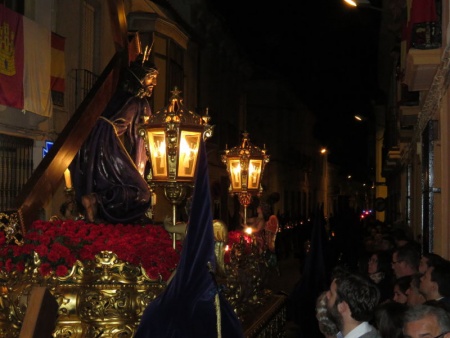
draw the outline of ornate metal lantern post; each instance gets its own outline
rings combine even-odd
[[[262,149],[250,143],[250,140],[247,132],[243,132],[242,144],[231,149],[226,149],[224,155],[222,155],[222,162],[226,165],[230,181],[229,193],[237,195],[240,203],[244,208],[244,226],[247,226],[247,208],[251,201],[252,195],[261,195],[263,190],[261,183],[265,166],[269,161],[269,155],[267,155],[265,147]]]
[[[186,196],[186,186],[193,186],[197,165],[198,154],[201,138],[205,140],[212,136],[213,127],[208,124],[210,118],[207,111],[205,116],[200,116],[186,109],[179,95],[181,93],[175,86],[168,106],[153,114],[139,129],[140,136],[144,138],[148,157],[151,163],[151,169],[147,179],[152,190],[158,186],[164,187],[165,196],[172,205],[172,215],[173,225],[176,225],[176,205],[181,203]],[[176,244],[176,237],[174,232],[173,237],[173,248]]]

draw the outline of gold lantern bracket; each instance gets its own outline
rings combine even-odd
[[[170,202],[171,204],[175,204],[175,205],[179,204],[185,199],[186,195],[186,185],[178,184],[175,182],[171,183],[169,183],[164,186],[164,190],[165,196]]]

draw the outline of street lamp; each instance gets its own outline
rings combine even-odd
[[[345,3],[353,7],[358,7],[367,8],[379,11],[382,11],[382,9],[377,7],[373,6],[369,0],[344,0]]]
[[[181,92],[175,86],[168,106],[150,116],[139,128],[139,135],[144,138],[147,155],[151,164],[151,168],[147,180],[153,191],[156,186],[164,187],[165,196],[172,205],[172,218],[174,227],[176,223],[176,205],[180,204],[186,196],[186,187],[193,186],[197,165],[198,154],[201,138],[205,140],[212,136],[213,127],[208,124],[210,119],[207,111],[205,116],[200,116],[186,109],[179,95]],[[175,250],[176,237],[173,233],[173,246]]]
[[[327,148],[324,147],[320,149],[320,152],[323,156],[323,165],[322,169],[323,181],[323,196],[324,210],[325,216],[327,219],[329,214],[328,211],[328,186],[329,182],[328,161],[328,156],[329,152]]]
[[[375,171],[374,196],[372,196],[372,201],[382,200],[386,198],[388,193],[386,182],[386,179],[383,175],[383,152],[384,146],[385,118],[383,109],[377,109],[375,112],[375,116],[371,119],[366,116],[362,115],[354,115],[355,120],[359,122],[363,122],[372,123],[373,133],[375,152]],[[385,221],[385,214],[384,210],[379,209],[375,208],[376,212],[376,219],[381,221]]]
[[[244,208],[244,226],[247,226],[247,208],[251,201],[252,195],[260,196],[263,190],[261,183],[265,166],[269,161],[269,155],[267,155],[265,147],[262,149],[256,146],[251,143],[247,132],[244,132],[243,134],[241,145],[229,149],[227,148],[222,156],[222,161],[226,166],[230,181],[229,192],[232,195],[237,194],[240,203]]]

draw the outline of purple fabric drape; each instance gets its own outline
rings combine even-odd
[[[96,123],[88,138],[84,143],[71,164],[70,169],[78,203],[81,203],[81,196],[95,193],[97,197],[98,218],[111,223],[119,223],[134,222],[140,220],[150,206],[150,193],[148,185],[143,177],[145,165],[147,161],[143,140],[138,134],[137,129],[142,116],[149,116],[150,108],[147,99],[138,98],[122,91],[118,91]]]
[[[175,275],[164,291],[154,300],[149,305],[145,310],[134,338],[145,338],[152,337],[171,338],[180,337],[191,338],[206,337],[210,338],[218,336],[215,302],[215,295],[219,292],[213,275],[209,272],[208,263],[215,267],[214,243],[208,170],[205,144],[202,142],[199,157],[198,168],[187,234],[184,241],[179,265]],[[242,327],[235,313],[223,295],[219,293],[220,303],[221,331],[223,338],[236,338],[243,337]]]

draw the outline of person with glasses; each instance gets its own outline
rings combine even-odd
[[[391,264],[395,277],[398,278],[405,276],[412,275],[418,272],[419,263],[420,259],[420,251],[418,251],[416,246],[411,244],[407,244],[397,248],[392,255],[392,260]]]
[[[422,305],[412,306],[405,312],[403,320],[403,332],[404,338],[422,338],[426,337],[433,338],[450,338],[450,318],[448,313],[442,307],[423,304]]]

